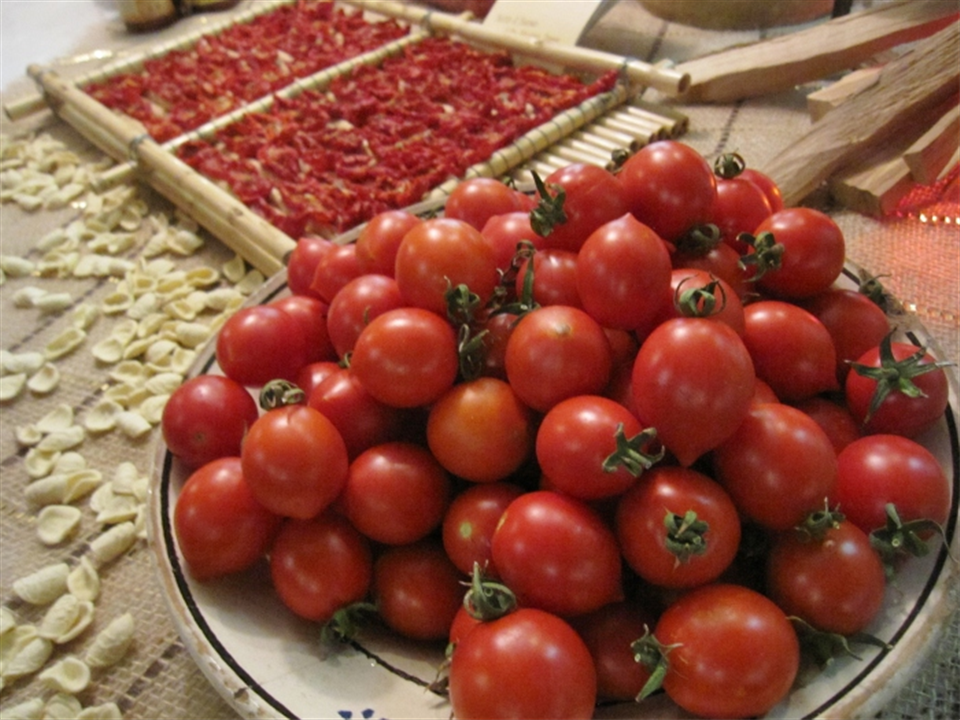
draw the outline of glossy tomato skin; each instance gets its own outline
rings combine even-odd
[[[643,636],[647,630],[655,627],[656,615],[649,608],[637,602],[627,600],[608,604],[592,613],[571,620],[572,625],[584,641],[593,657],[597,678],[597,697],[610,700],[633,701],[637,697],[650,675],[650,670],[636,660],[630,646],[633,641]]]
[[[798,402],[822,393],[838,389],[836,373],[836,352],[830,334],[818,319],[798,305],[778,300],[761,300],[744,306],[745,329],[743,340],[751,355],[757,376],[769,384],[781,401]]]
[[[636,483],[637,479],[624,465],[611,469],[604,468],[604,461],[617,450],[617,430],[620,425],[625,438],[632,438],[643,430],[640,421],[622,405],[605,397],[590,395],[580,395],[562,401],[549,410],[540,423],[536,437],[536,455],[541,470],[549,479],[549,486],[581,500],[593,500],[620,495]]]
[[[816,396],[794,405],[799,409],[814,419],[827,434],[838,455],[847,445],[861,437],[860,427],[846,406],[827,397]]]
[[[404,307],[404,302],[396,282],[392,277],[379,274],[364,274],[348,282],[333,298],[327,311],[327,325],[330,341],[338,357],[343,358],[352,350],[360,333],[371,320],[386,311]]]
[[[843,233],[831,217],[813,208],[790,207],[773,214],[756,228],[755,235],[771,232],[777,243],[783,246],[780,268],[767,271],[757,282],[758,286],[765,291],[783,298],[798,299],[811,297],[826,290],[835,282],[842,272],[845,260],[845,244]]]
[[[241,455],[244,476],[258,501],[276,514],[303,519],[312,518],[332,503],[341,491],[346,481],[349,461],[345,443],[333,423],[315,409],[300,405],[291,405],[268,411],[252,425],[243,444]]]
[[[374,566],[373,596],[381,618],[393,630],[408,638],[425,641],[443,640],[448,637],[452,623],[463,602],[465,578],[448,559],[440,544],[430,539],[414,543],[387,548],[377,559]]]
[[[322,256],[317,264],[313,280],[311,284],[311,291],[319,296],[321,300],[329,304],[340,289],[350,281],[362,274],[357,259],[355,242],[346,244],[335,244]]]
[[[381,403],[369,394],[351,368],[338,368],[320,383],[307,397],[307,405],[324,415],[336,428],[344,442],[349,458],[354,459],[362,452],[375,445],[398,439],[402,436],[404,423],[408,420],[400,409]]]
[[[577,253],[553,248],[538,251],[529,259],[523,261],[518,271],[515,286],[515,291],[518,297],[522,297],[529,262],[533,263],[534,280],[533,285],[533,301],[540,305],[565,305],[575,307],[582,307],[577,285]]]
[[[726,281],[704,270],[693,268],[677,268],[671,271],[670,286],[671,301],[667,304],[660,318],[660,322],[673,317],[691,316],[688,311],[680,304],[684,293],[716,285],[712,292],[716,304],[711,312],[701,301],[694,309],[697,316],[709,318],[726,323],[739,335],[743,335],[745,328],[743,304],[735,289]]]
[[[832,500],[837,478],[837,459],[832,443],[826,434],[812,418],[796,408],[781,404],[758,404],[751,407],[744,420],[733,434],[713,451],[712,459],[717,479],[728,492],[743,515],[764,527],[775,530],[786,530],[800,524],[810,513],[823,508],[826,500]]]
[[[597,692],[596,675],[590,653],[583,641],[568,623],[552,614],[533,608],[522,608],[496,620],[479,624],[458,643],[451,659],[449,678],[450,698],[454,715],[462,720],[524,717],[535,718],[589,718],[593,716]]]
[[[668,655],[669,667],[662,686],[670,698],[687,711],[705,717],[742,718],[762,715],[784,698],[791,688],[799,668],[799,645],[794,629],[784,613],[773,602],[757,592],[741,586],[714,583],[694,590],[682,596],[660,616],[654,633],[658,641],[667,646],[675,646]]]
[[[259,410],[253,397],[241,384],[225,376],[202,374],[186,381],[172,393],[164,408],[161,423],[163,438],[170,452],[192,468],[197,468],[218,458],[229,456],[239,456],[242,442],[247,430],[259,417]]]
[[[671,262],[674,269],[695,269],[704,271],[717,277],[728,283],[740,298],[744,298],[748,292],[753,292],[752,284],[747,282],[744,268],[740,264],[741,255],[733,247],[726,243],[720,242],[712,247],[702,250],[685,250],[681,248],[671,255]]]
[[[351,462],[346,484],[337,502],[337,506],[360,532],[375,542],[391,545],[401,545],[418,541],[440,526],[452,492],[452,484],[448,475],[427,450],[416,444],[398,441],[376,445],[363,452]]]
[[[363,274],[378,274],[393,277],[397,249],[404,235],[423,220],[407,210],[388,210],[374,216],[361,230],[356,239],[356,257],[359,271]]]
[[[837,379],[842,384],[850,370],[850,362],[856,361],[867,351],[877,346],[890,331],[890,323],[884,311],[864,294],[850,289],[831,288],[802,302],[802,306],[817,318],[829,332],[834,344],[837,358]]]
[[[290,315],[299,323],[305,343],[306,359],[304,364],[335,359],[336,355],[328,330],[327,316],[328,308],[326,304],[317,298],[305,295],[293,295],[275,300],[270,305],[280,309]]]
[[[507,379],[521,400],[536,411],[544,412],[561,400],[580,394],[600,394],[607,385],[612,367],[609,342],[601,326],[588,314],[577,308],[556,305],[539,308],[523,316],[513,329],[507,342],[504,362]]]
[[[178,547],[184,558],[191,576],[202,581],[245,570],[264,557],[283,519],[269,511],[256,501],[244,480],[239,457],[223,457],[201,466],[189,476],[177,498],[173,521]]]
[[[709,222],[716,197],[716,179],[711,167],[698,152],[686,144],[671,139],[648,144],[628,159],[618,174],[625,191],[630,212],[641,222],[650,227],[664,240],[671,241],[697,225]]]
[[[426,428],[428,446],[441,465],[454,475],[473,482],[492,482],[505,479],[520,468],[532,454],[535,435],[534,414],[519,398],[509,384],[499,379],[482,377],[475,380],[457,383],[430,407]]]
[[[320,296],[310,289],[317,266],[321,257],[332,245],[331,241],[323,238],[308,236],[299,239],[287,262],[287,284],[292,294],[299,295],[307,295],[318,298]]]
[[[485,577],[500,578],[492,559],[491,542],[495,530],[503,513],[509,504],[524,492],[519,486],[504,481],[470,486],[455,496],[447,510],[442,523],[442,540],[444,548],[451,560],[465,576],[472,574],[475,563],[484,569]]]
[[[867,351],[857,360],[847,377],[844,388],[847,404],[851,412],[858,421],[866,434],[882,433],[897,434],[907,437],[915,437],[936,424],[943,416],[947,408],[949,393],[947,377],[943,369],[939,368],[916,376],[912,381],[922,394],[915,398],[897,389],[890,392],[876,411],[870,414],[869,410],[878,382],[857,372],[857,365],[872,368],[881,367],[881,350],[877,347]],[[921,351],[919,346],[903,342],[891,342],[891,350],[894,360],[901,361]],[[929,352],[923,352],[919,365],[929,365],[937,361]]]
[[[433,218],[422,222],[405,235],[397,251],[394,275],[404,301],[409,305],[429,310],[445,318],[447,314],[446,292],[448,288],[463,284],[479,297],[482,305],[489,300],[499,280],[495,258],[491,247],[476,228],[464,221],[451,218]]]
[[[507,507],[492,538],[492,557],[505,584],[513,590],[522,606],[535,607],[563,616],[572,616],[595,610],[607,603],[622,598],[620,553],[614,534],[597,513],[585,503],[550,490],[538,490],[521,495]]]
[[[639,482],[620,499],[616,513],[616,531],[621,550],[630,567],[649,583],[668,588],[689,588],[704,584],[720,577],[731,564],[737,552],[741,536],[740,522],[736,506],[723,488],[709,477],[689,468],[662,466],[647,471]],[[683,519],[689,511],[696,513],[696,520],[707,524],[707,530],[702,534],[703,550],[678,554],[676,542],[668,532],[664,518],[669,514]]]
[[[775,181],[768,175],[758,170],[748,167],[741,172],[739,177],[750,181],[762,189],[767,197],[772,212],[778,212],[784,208],[784,203],[781,190]]]
[[[497,268],[503,271],[509,269],[517,253],[518,246],[521,242],[528,243],[536,250],[545,249],[545,240],[534,232],[530,223],[530,211],[516,211],[491,217],[483,226],[481,233],[493,250]]]
[[[600,226],[623,215],[629,210],[621,183],[617,177],[599,166],[579,163],[572,163],[551,173],[544,181],[548,191],[555,196],[558,187],[566,193],[563,208],[568,221],[556,225],[544,239],[544,247],[563,249],[577,253],[589,235]]]
[[[364,599],[370,589],[373,570],[372,552],[368,541],[341,516],[328,510],[316,517],[306,520],[292,519],[285,521],[271,548],[270,555],[271,576],[276,591],[286,606],[299,616],[320,623],[328,622],[337,610]]]
[[[671,266],[669,254],[661,238],[649,227],[638,221],[633,215],[627,213],[595,229],[585,241],[577,256],[576,275],[578,293],[585,310],[604,327],[636,330],[647,325],[670,300],[669,289]]]
[[[444,205],[444,217],[465,221],[478,230],[482,230],[487,221],[492,217],[523,210],[526,204],[522,199],[522,195],[499,179],[484,177],[473,177],[460,182],[451,192]]]
[[[451,326],[437,314],[420,308],[405,307],[386,312],[373,319],[357,338],[351,360],[351,368],[367,391],[379,401],[392,407],[411,408],[426,405],[435,401],[454,384],[459,370],[459,363],[456,336]]]
[[[717,179],[716,188],[716,197],[711,220],[720,230],[723,241],[742,253],[749,247],[737,238],[742,233],[753,234],[757,228],[772,215],[772,208],[764,191],[754,183],[741,177]]]
[[[306,342],[299,324],[292,316],[278,308],[267,305],[259,305],[241,309],[229,317],[219,331],[216,343],[216,358],[224,374],[243,385],[261,386],[274,379],[295,380],[300,369],[307,361]]]
[[[662,323],[646,339],[641,346],[633,366],[631,385],[635,409],[641,422],[657,429],[658,437],[683,466],[687,466],[730,436],[746,415],[755,388],[755,376],[752,360],[739,335],[727,325],[702,318],[677,318]]]
[[[850,521],[841,521],[826,530],[822,538],[811,537],[796,529],[778,534],[767,556],[767,593],[786,614],[799,617],[819,630],[848,636],[865,630],[879,612],[883,602],[886,579],[884,567],[867,534]]]
[[[950,507],[950,485],[946,475],[936,458],[926,447],[911,439],[891,434],[869,435],[849,444],[838,456],[838,476],[835,497],[847,519],[866,533],[884,527],[886,520],[886,504],[893,503],[902,522],[923,519],[932,520],[942,526],[947,521]]]

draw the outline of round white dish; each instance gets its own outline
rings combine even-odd
[[[428,689],[442,660],[442,648],[426,647],[368,630],[353,643],[330,652],[321,645],[319,628],[290,614],[273,593],[265,563],[240,576],[198,584],[188,575],[174,536],[172,518],[177,496],[189,472],[160,443],[156,455],[149,502],[148,528],[163,593],[183,640],[204,674],[226,700],[245,718],[425,718],[450,719],[451,708],[446,699]],[[857,645],[858,658],[840,658],[806,687],[797,688],[767,718],[868,717],[875,715],[921,666],[938,637],[938,632],[957,607],[960,572],[960,442],[958,438],[958,386],[955,369],[950,367],[950,403],[942,420],[919,440],[938,457],[951,483],[951,508],[945,529],[946,543],[935,541],[931,554],[910,561],[889,587],[883,611],[867,631],[890,645],[887,649]],[[689,717],[661,695],[639,704],[618,703],[598,706],[596,718],[646,718]],[[898,331],[911,341],[937,351],[936,343],[916,319],[906,315],[897,318]],[[248,304],[262,304],[288,293],[285,272],[280,272],[251,297]],[[198,359],[190,375],[218,372],[212,342]],[[858,269],[849,264],[838,284],[855,288]]]

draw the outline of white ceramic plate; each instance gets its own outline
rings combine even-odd
[[[150,498],[149,529],[165,597],[184,641],[209,681],[242,716],[249,718],[450,718],[449,702],[427,689],[442,658],[441,651],[372,632],[334,654],[324,653],[316,624],[299,620],[283,607],[272,591],[266,565],[236,577],[205,584],[194,582],[186,571],[172,528],[173,508],[188,471],[161,445],[157,453]],[[881,709],[922,664],[957,601],[958,562],[949,557],[960,558],[960,444],[958,440],[958,400],[956,372],[950,368],[950,407],[936,427],[918,439],[938,457],[951,483],[951,509],[946,529],[947,545],[940,543],[924,558],[912,559],[888,590],[884,610],[867,631],[890,644],[889,650],[857,646],[860,659],[841,658],[806,687],[795,690],[767,716],[790,719],[826,716],[834,718],[870,717]],[[687,717],[661,695],[642,704],[620,703],[598,707],[597,718]],[[936,344],[915,318],[904,316],[896,323],[909,340],[937,351]],[[289,292],[282,271],[251,298],[249,304],[264,304]],[[198,360],[191,374],[218,373],[212,346]],[[858,270],[849,264],[839,284],[855,288]]]

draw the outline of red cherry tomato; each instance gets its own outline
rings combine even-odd
[[[241,309],[229,317],[219,331],[216,342],[216,356],[218,364],[225,374],[242,385],[261,386],[274,379],[295,380],[301,368],[307,361],[306,341],[299,322],[291,315],[278,308],[267,305],[259,305]]]
[[[319,261],[325,252],[333,246],[332,242],[324,238],[308,236],[299,239],[289,258],[287,265],[287,284],[292,294],[299,295],[308,295],[319,299],[319,295],[310,289]]]
[[[515,287],[517,296],[522,297],[527,275],[529,263],[533,262],[533,301],[539,305],[565,305],[573,307],[582,307],[577,287],[577,253],[558,249],[546,249],[535,252],[532,257],[524,260],[518,269]]]
[[[347,450],[342,438],[333,423],[313,408],[300,405],[293,405],[270,410],[259,418],[251,427],[244,442],[241,455],[244,475],[254,495],[260,503],[277,514],[297,518],[312,518],[329,505],[339,494],[346,482],[348,466]]]
[[[337,355],[342,358],[352,351],[357,338],[369,322],[384,312],[402,307],[404,303],[396,282],[392,277],[378,274],[364,274],[348,282],[333,298],[327,312],[327,325],[330,341]]]
[[[772,213],[771,205],[764,191],[753,182],[739,176],[732,178],[721,178],[716,181],[716,198],[712,214],[712,222],[720,229],[722,240],[739,252],[745,252],[748,246],[737,238],[742,233],[753,234],[756,230]]]
[[[634,363],[631,382],[634,405],[639,418],[645,425],[656,428],[660,441],[686,467],[730,436],[746,416],[755,388],[754,368],[744,343],[734,330],[727,325],[702,318],[677,318],[662,323],[642,343]]]
[[[773,602],[759,593],[744,587],[727,584],[710,584],[685,594],[660,615],[654,635],[663,646],[671,648],[667,655],[668,669],[661,685],[670,698],[687,711],[703,717],[741,718],[761,716],[783,699],[792,687],[799,667],[799,644],[791,622]]]
[[[671,264],[665,244],[655,232],[628,213],[602,225],[586,239],[577,257],[576,279],[578,292],[584,309],[603,326],[628,330],[635,330],[645,326],[659,314],[664,306],[670,302],[669,291]]]
[[[491,482],[504,479],[520,468],[532,454],[535,434],[533,413],[520,399],[508,383],[495,378],[482,377],[472,381],[458,383],[437,400],[430,409],[426,429],[428,447],[441,465],[454,475],[473,482]]]
[[[664,466],[654,468],[644,474],[641,480],[620,499],[616,513],[616,532],[624,557],[631,568],[647,581],[665,588],[690,588],[715,580],[732,564],[740,543],[741,531],[737,507],[724,489],[711,478],[689,468]]]
[[[466,285],[484,304],[490,299],[499,281],[496,262],[492,249],[477,229],[463,221],[450,218],[434,218],[418,224],[405,235],[397,251],[394,275],[402,296],[407,304],[429,310],[443,317],[447,316],[446,292],[451,287]]]
[[[462,720],[492,720],[520,717],[587,719],[593,717],[597,692],[596,675],[589,650],[574,629],[562,619],[538,609],[523,608],[492,621],[477,624],[457,645],[452,655],[449,676],[450,699],[454,716]]]
[[[311,284],[311,291],[318,295],[323,301],[329,304],[340,289],[351,280],[359,276],[361,272],[357,258],[355,242],[347,244],[336,244],[323,255],[317,264],[313,280]]]
[[[192,576],[201,581],[245,570],[264,557],[280,525],[282,519],[258,503],[244,480],[239,457],[223,457],[201,466],[189,476],[176,501],[173,521],[178,547]]]
[[[356,239],[356,257],[359,271],[363,274],[377,274],[393,277],[397,249],[404,235],[423,220],[406,210],[388,210],[374,216],[361,230]]]
[[[601,326],[585,312],[577,308],[556,305],[538,308],[523,316],[513,329],[507,342],[505,357],[505,367],[508,381],[522,401],[536,411],[544,412],[561,400],[580,394],[600,394],[607,385],[612,367],[609,343]]]
[[[584,503],[557,492],[542,490],[523,494],[509,505],[501,518],[492,540],[492,558],[504,582],[516,595],[521,606],[538,608],[563,616],[572,616],[592,611],[622,597],[620,552],[613,533],[597,513]]]
[[[213,460],[228,456],[239,456],[242,442],[247,431],[260,415],[257,403],[247,390],[236,381],[223,376],[204,374],[187,380],[172,393],[164,408],[161,423],[163,438],[170,452],[192,468],[197,468]]]
[[[345,486],[338,500],[338,507],[358,530],[370,539],[382,544],[397,545],[412,543],[425,537],[441,524],[452,489],[450,478],[428,451],[418,445],[404,442],[392,442],[374,446],[365,451],[352,461]]]
[[[526,204],[521,200],[522,194],[497,178],[476,177],[467,179],[457,184],[448,197],[444,206],[444,216],[464,221],[481,231],[490,218],[512,212],[522,212]]]
[[[506,507],[524,491],[518,486],[503,482],[496,482],[469,486],[453,499],[444,518],[442,528],[442,541],[447,554],[460,571],[468,576],[473,573],[475,563],[483,569],[485,577],[498,579],[499,575],[492,561],[491,544],[493,534]]]
[[[774,180],[768,175],[753,168],[746,168],[740,173],[739,177],[754,183],[764,191],[770,205],[772,212],[778,212],[784,208],[784,203],[781,190]]]
[[[884,567],[867,534],[850,521],[841,521],[825,530],[822,537],[813,537],[798,529],[777,535],[767,557],[767,593],[788,615],[799,617],[820,631],[848,636],[864,631],[880,611],[884,597],[886,578]]]
[[[304,295],[293,295],[272,301],[270,305],[278,308],[289,314],[299,323],[304,339],[306,351],[306,363],[310,363],[336,359],[336,354],[328,331],[327,312],[327,305],[317,298]]]
[[[544,249],[546,241],[533,231],[530,222],[530,211],[517,211],[491,217],[482,228],[481,233],[493,250],[497,268],[505,272],[509,268],[517,253],[518,245],[522,243],[528,243],[538,250]]]
[[[743,515],[764,527],[776,530],[786,530],[799,524],[811,513],[824,507],[825,500],[832,499],[837,477],[837,458],[830,439],[812,418],[796,408],[780,404],[759,404],[751,407],[746,417],[733,434],[713,451],[712,458],[717,479],[726,489]]]
[[[319,623],[326,623],[339,610],[364,599],[370,590],[373,562],[369,542],[341,516],[333,512],[325,512],[316,517],[304,520],[291,519],[284,523],[271,548],[270,555],[270,567],[273,584],[283,603],[297,615]]]
[[[649,144],[630,157],[624,164],[617,176],[623,185],[629,209],[638,220],[651,228],[663,239],[671,241],[697,225],[709,223],[716,196],[716,178],[712,169],[702,156],[690,146],[674,140],[664,140]]]
[[[379,401],[390,406],[408,408],[426,405],[436,400],[454,384],[459,368],[457,341],[452,327],[437,314],[420,308],[402,308],[382,313],[366,326],[357,339],[351,359],[351,368],[366,390]]]

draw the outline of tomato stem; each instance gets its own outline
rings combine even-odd
[[[265,384],[261,390],[259,397],[259,403],[262,409],[267,410],[302,403],[305,397],[303,390],[293,383],[283,379],[275,379]]]
[[[635,477],[639,477],[644,471],[649,469],[663,458],[666,451],[662,448],[656,453],[645,452],[644,450],[657,436],[656,428],[647,428],[631,438],[626,437],[623,423],[619,423],[615,431],[616,449],[603,460],[602,467],[605,472],[614,472],[620,467],[626,468],[629,473]]]
[[[368,616],[377,612],[376,606],[367,602],[359,602],[348,605],[337,610],[321,629],[321,642],[327,645],[334,645],[348,642],[356,636]]]
[[[829,530],[837,528],[845,520],[845,516],[837,509],[830,509],[829,500],[825,498],[823,510],[812,511],[796,529],[800,533],[807,539],[818,541],[822,541]]]
[[[696,225],[673,241],[676,248],[679,252],[696,256],[704,256],[723,242],[722,233],[717,225],[709,223]]]
[[[538,204],[530,213],[530,224],[535,233],[542,237],[547,237],[556,226],[566,223],[568,218],[564,208],[566,192],[562,186],[554,185],[555,194],[551,195],[550,191],[536,172],[532,173],[537,191],[540,197]]]
[[[822,669],[830,665],[837,657],[848,656],[858,660],[863,659],[852,650],[851,643],[872,645],[884,649],[890,649],[891,645],[868,633],[855,633],[849,636],[819,630],[801,618],[794,616],[788,616],[794,626],[803,651],[811,658],[816,665]]]
[[[683,290],[683,284],[695,276],[684,278],[678,285],[674,300],[674,304],[683,317],[708,317],[721,312],[725,309],[727,302],[726,292],[718,279],[711,274],[711,281],[704,286]],[[719,298],[719,308],[717,306]]]
[[[699,519],[696,512],[688,509],[683,516],[668,511],[664,518],[664,524],[667,529],[665,547],[677,558],[677,564],[687,562],[692,556],[703,554],[707,549],[706,533],[709,529],[709,523]]]
[[[867,423],[877,411],[886,398],[893,392],[897,391],[911,398],[927,397],[925,393],[913,382],[913,378],[952,365],[950,361],[923,362],[926,355],[926,349],[922,347],[908,357],[898,361],[892,352],[892,337],[896,331],[892,331],[879,343],[879,366],[875,367],[854,362],[850,363],[851,368],[862,376],[876,381],[876,387],[863,423]]]
[[[756,281],[769,272],[781,268],[785,247],[777,242],[772,232],[765,231],[756,236],[746,233],[740,233],[736,238],[753,248],[753,252],[742,256],[739,263],[742,269],[746,269],[750,266],[754,266],[755,271],[750,279]]]
[[[635,661],[642,664],[650,670],[651,674],[646,682],[636,697],[636,701],[639,702],[661,689],[663,681],[669,669],[668,654],[680,644],[665,646],[651,633],[650,628],[645,626],[645,632],[643,636],[631,643],[631,649],[634,654]]]
[[[723,179],[730,179],[739,176],[747,167],[746,162],[740,154],[733,152],[719,155],[714,162],[713,166],[714,174]]]
[[[515,594],[505,585],[486,579],[479,563],[474,564],[470,587],[464,597],[463,602],[464,607],[471,616],[482,621],[490,621],[508,614],[518,607]]]
[[[889,502],[885,507],[886,515],[886,523],[884,527],[875,529],[869,535],[871,544],[881,557],[889,575],[893,574],[898,558],[905,555],[916,557],[921,557],[928,554],[930,548],[927,542],[922,538],[921,534],[936,533],[946,542],[945,532],[940,524],[930,519],[917,519],[903,523],[894,504]]]

